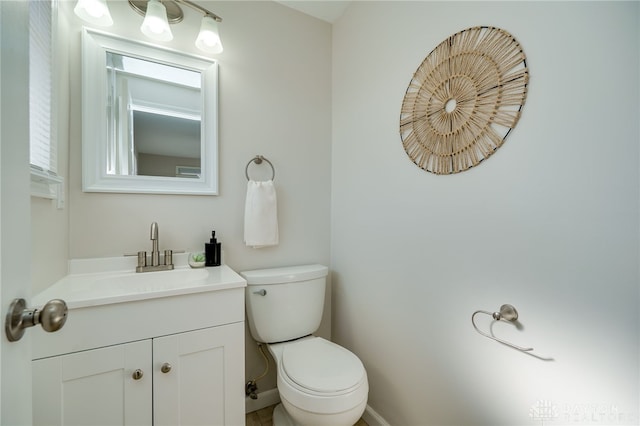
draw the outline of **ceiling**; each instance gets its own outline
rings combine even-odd
[[[279,3],[283,5],[320,19],[330,23],[333,23],[340,18],[350,3],[352,1],[340,0],[326,0],[322,1],[310,0],[275,0]]]

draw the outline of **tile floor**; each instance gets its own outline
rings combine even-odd
[[[271,405],[273,406],[266,407],[257,411],[246,414],[246,426],[272,426],[272,415],[275,405]],[[353,426],[368,426],[365,421],[361,419]]]

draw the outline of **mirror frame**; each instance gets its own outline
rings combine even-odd
[[[218,65],[215,60],[170,50],[149,44],[125,39],[84,27],[82,35],[82,186],[84,192],[104,192],[203,195],[218,195],[218,120],[217,116],[218,92]],[[106,173],[107,167],[107,91],[106,52],[112,52],[200,72],[202,79],[201,158],[201,175],[199,179],[172,177],[132,175],[110,175]]]

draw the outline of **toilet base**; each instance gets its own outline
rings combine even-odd
[[[274,409],[272,418],[273,426],[296,426],[296,424],[293,420],[288,414],[280,402]]]
[[[359,420],[366,407],[366,399],[362,403],[352,409],[342,413],[326,414],[317,414],[308,412],[300,409],[292,405],[281,396],[282,402],[274,408],[273,419],[273,426],[280,426],[352,426]]]

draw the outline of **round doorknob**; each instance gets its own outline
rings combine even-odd
[[[45,331],[50,332],[54,332],[62,328],[66,321],[68,309],[66,303],[60,299],[53,299],[46,303],[39,313],[39,321]]]
[[[48,332],[53,332],[59,330],[66,322],[68,310],[65,302],[60,299],[53,299],[45,304],[42,310],[34,309],[27,309],[25,299],[20,298],[13,300],[6,315],[5,326],[5,332],[8,340],[12,342],[20,340],[23,335],[26,328],[41,324],[44,330]]]
[[[164,363],[161,367],[161,372],[163,373],[167,373],[171,371],[172,367],[170,363]]]
[[[141,369],[137,369],[133,372],[132,377],[135,380],[140,380],[143,376],[144,375],[142,370]]]

